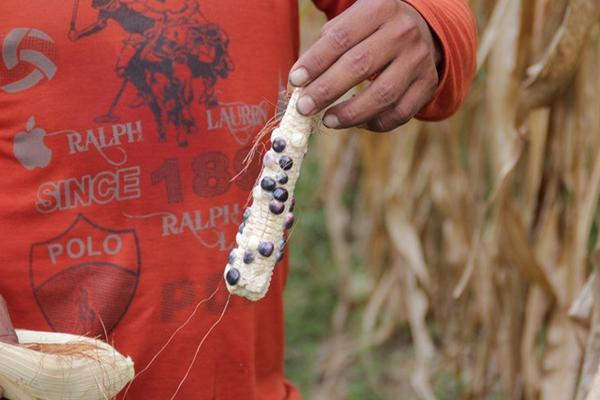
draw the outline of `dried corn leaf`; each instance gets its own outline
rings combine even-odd
[[[521,113],[525,113],[532,108],[550,104],[551,100],[567,86],[572,78],[577,68],[577,63],[583,47],[590,30],[597,21],[600,15],[600,3],[596,0],[570,0],[561,26],[555,34],[542,59],[528,69],[529,78],[525,85],[524,94],[519,108]]]

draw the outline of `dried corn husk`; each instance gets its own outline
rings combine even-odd
[[[4,397],[11,400],[97,400],[112,399],[134,376],[134,370],[131,358],[125,357],[103,341],[70,334],[16,330],[20,345],[0,343],[0,385],[3,389]],[[50,352],[38,351],[45,348],[54,350]]]

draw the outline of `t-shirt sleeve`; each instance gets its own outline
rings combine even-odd
[[[422,15],[438,38],[443,50],[443,64],[441,68],[440,82],[432,100],[415,116],[420,120],[435,121],[444,119],[455,113],[464,99],[468,91],[475,72],[476,64],[476,27],[474,18],[468,6],[464,0],[403,0],[412,6]]]
[[[314,4],[327,15],[328,19],[331,19],[342,13],[342,12],[353,4],[356,0],[313,0]]]

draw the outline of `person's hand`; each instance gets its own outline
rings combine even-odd
[[[289,79],[292,86],[305,87],[298,103],[298,111],[305,115],[314,115],[330,105],[350,89],[377,73],[378,75],[366,89],[354,97],[327,110],[323,119],[324,124],[331,128],[343,128],[360,125],[375,131],[389,131],[407,122],[424,106],[431,100],[439,81],[436,65],[440,63],[441,51],[427,23],[419,13],[404,1],[396,0],[358,0],[354,5],[324,26],[319,39],[292,67]]]
[[[4,298],[0,294],[0,342],[2,342],[14,344],[18,344],[18,339],[9,316],[8,310]],[[2,398],[3,391],[1,386],[0,389],[0,398]]]

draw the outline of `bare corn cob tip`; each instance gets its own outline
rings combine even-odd
[[[12,400],[73,400],[77,399],[102,400],[114,398],[134,376],[133,362],[130,357],[125,357],[105,342],[81,336],[60,333],[17,330],[19,345],[0,343],[0,385],[3,389],[3,397]],[[49,353],[37,351],[36,347],[64,347],[63,352]]]
[[[301,164],[307,149],[308,140],[313,128],[314,117],[307,117],[298,113],[296,107],[300,92],[297,88],[293,93],[279,127],[271,133],[271,148],[264,156],[262,170],[257,184],[252,192],[252,205],[245,210],[243,220],[236,238],[237,247],[232,250],[225,268],[224,277],[228,290],[233,294],[242,296],[254,301],[261,299],[267,292],[276,263],[283,258],[285,242],[284,230],[292,227],[295,218],[292,213],[294,206],[293,192],[299,175]]]

